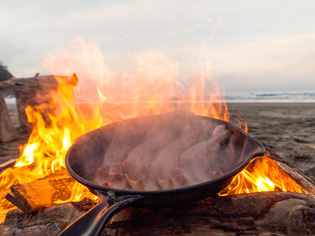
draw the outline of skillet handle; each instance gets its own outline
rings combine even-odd
[[[94,236],[98,235],[106,224],[111,218],[114,214],[127,207],[132,203],[143,198],[143,196],[124,196],[120,197],[120,201],[117,202],[111,205],[108,205],[107,197],[101,193],[98,192],[100,199],[99,203],[88,211],[75,221],[66,227],[59,235],[60,236]]]

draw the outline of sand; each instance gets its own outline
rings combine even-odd
[[[268,145],[283,158],[297,167],[315,182],[315,103],[281,103],[277,104],[269,103],[229,103],[228,107],[232,117],[230,122],[237,124],[238,116],[241,116],[248,123],[249,133],[252,137],[259,141]],[[0,144],[0,164],[5,161],[12,158],[4,153],[12,152],[14,148],[18,153],[18,149],[13,142],[5,144]],[[9,104],[8,109],[15,127],[18,127],[18,118],[14,104]],[[25,137],[21,136],[19,143],[25,142]]]
[[[250,135],[257,140],[269,146],[284,159],[298,168],[315,182],[315,103],[282,103],[278,104],[268,103],[246,103],[238,104],[230,103],[228,106],[229,110],[232,115],[231,122],[237,124],[238,116],[241,116],[247,122]]]

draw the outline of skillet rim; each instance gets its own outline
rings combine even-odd
[[[71,151],[77,144],[77,139],[85,135],[110,125],[114,125],[118,123],[116,122],[106,125],[82,135],[77,138],[68,150],[65,157],[65,163],[67,170],[72,177],[77,181],[90,189],[93,193],[93,194],[97,195],[96,190],[100,191],[105,193],[110,192],[118,193],[120,195],[140,195],[144,196],[149,195],[170,194],[175,193],[182,191],[186,191],[205,187],[213,185],[221,181],[223,182],[233,178],[237,174],[241,172],[249,163],[253,159],[258,156],[262,156],[265,152],[265,148],[260,142],[253,138],[247,133],[242,129],[235,125],[229,122],[214,118],[210,117],[195,115],[208,120],[208,119],[213,120],[217,122],[231,126],[236,129],[242,133],[250,140],[257,144],[257,147],[260,147],[260,150],[250,155],[241,163],[229,172],[221,177],[204,182],[194,185],[187,186],[185,187],[165,190],[151,191],[143,191],[125,190],[110,188],[95,184],[92,182],[85,179],[76,173],[71,167],[69,162],[69,158]],[[125,120],[129,120],[138,119],[144,117],[148,117],[161,116],[159,115],[151,115],[149,116],[144,116],[133,118],[127,119]]]

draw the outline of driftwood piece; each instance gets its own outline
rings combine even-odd
[[[3,95],[0,92],[0,142],[8,142],[13,140],[17,138],[17,134],[16,130],[13,125],[9,115]]]
[[[56,201],[61,200],[67,200],[71,195],[71,188],[74,184],[74,179],[70,176],[65,174],[65,171],[61,171],[60,173],[56,173],[46,178],[27,183],[19,184],[15,184],[10,187],[12,193],[6,194],[6,199],[26,213],[36,211],[55,204]]]
[[[7,193],[6,197],[5,195],[5,199],[6,199],[14,205],[24,212],[28,212],[28,210],[25,205],[26,204],[21,204],[19,200],[14,196],[15,195],[11,193]]]
[[[266,147],[266,155],[271,158],[272,158],[275,163],[285,172],[300,185],[314,198],[315,198],[315,183],[303,173],[293,165],[285,161],[280,157],[279,157],[277,153],[273,152],[269,147]]]
[[[7,215],[6,219],[4,223],[0,225],[0,235],[4,236],[19,235],[23,236],[28,235],[47,235],[51,236],[56,235],[67,225],[72,221],[76,219],[88,209],[89,209],[96,203],[89,199],[83,199],[82,201],[75,203],[68,203],[57,205],[34,212],[31,214],[27,214],[18,209],[10,211]]]
[[[153,210],[141,209],[127,209],[114,217],[111,223],[109,223],[101,235],[182,235],[195,235],[210,234],[214,232],[223,234],[226,233],[245,233],[243,234],[276,233],[286,235],[298,232],[303,235],[315,232],[315,224],[314,199],[307,195],[294,193],[282,192],[267,192],[261,193],[245,194],[215,198],[209,198],[190,207],[175,209],[157,209]]]
[[[12,167],[13,167],[15,163],[17,160],[18,159],[11,159],[1,164],[0,165],[0,173],[7,168]]]

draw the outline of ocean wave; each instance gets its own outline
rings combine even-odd
[[[227,101],[240,100],[252,100],[256,101],[263,100],[263,101],[268,100],[276,100],[274,101],[280,100],[284,100],[293,101],[291,100],[302,101],[306,100],[309,101],[315,101],[315,92],[279,92],[271,93],[267,92],[269,93],[248,93],[240,94],[226,95],[225,98]]]

